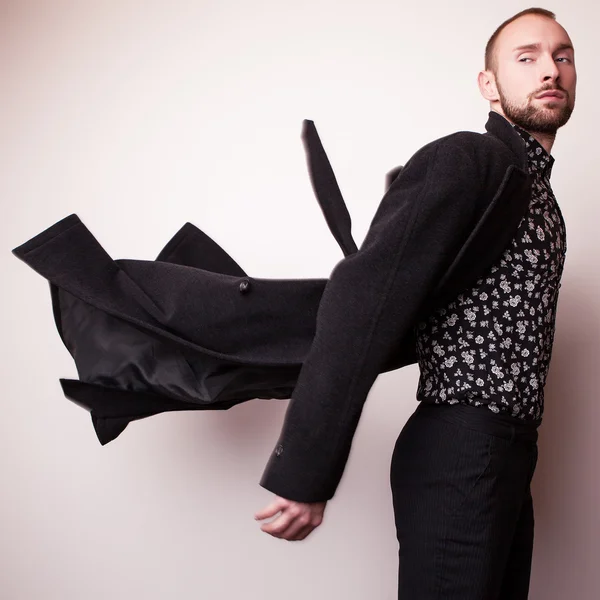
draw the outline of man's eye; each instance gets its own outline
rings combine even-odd
[[[569,62],[571,62],[569,58],[565,57],[560,57],[558,58],[557,59],[557,60]]]
[[[534,60],[530,57],[523,57],[525,58],[520,58],[519,61],[522,62],[528,60]]]

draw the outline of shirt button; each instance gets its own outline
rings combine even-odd
[[[240,293],[244,294],[248,292],[250,289],[250,282],[247,280],[243,280],[239,285],[239,289]]]
[[[280,456],[282,454],[283,450],[283,446],[281,445],[277,445],[277,446],[275,449],[275,454],[276,456]]]

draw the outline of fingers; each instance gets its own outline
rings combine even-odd
[[[282,511],[281,515],[276,519],[268,523],[261,526],[262,530],[276,537],[283,537],[287,539],[294,537],[298,530],[308,524],[310,515],[308,515],[297,506],[292,505]]]
[[[291,541],[299,541],[305,539],[313,530],[317,528],[320,522],[311,519],[309,523],[294,530],[290,528],[284,532],[284,539]]]
[[[295,515],[290,513],[289,509],[283,511],[279,517],[268,523],[266,523],[261,526],[261,530],[275,537],[283,538],[287,539],[290,535],[294,533],[294,529],[298,528],[297,523],[295,526]]]
[[[309,516],[307,524],[299,527],[296,531],[288,530],[287,529],[285,533],[286,535],[285,539],[292,541],[299,541],[304,539],[315,529],[322,523],[323,519],[322,513],[321,515],[312,513]],[[297,521],[301,521],[298,518]]]
[[[276,495],[274,501],[255,514],[255,519],[260,520],[280,514],[271,521],[262,525],[261,530],[275,537],[292,541],[304,540],[312,531],[322,523],[324,513],[327,502],[305,503],[293,501]]]
[[[304,539],[322,522],[322,514],[314,512],[309,505],[302,503],[288,502],[287,506],[277,505],[281,511],[281,515],[272,521],[261,526],[261,530],[275,537],[292,541],[296,541]],[[274,506],[272,504],[259,514],[263,515],[268,512],[273,515]]]
[[[255,514],[255,520],[261,520],[273,516],[281,510],[290,504],[290,501],[280,497],[276,496],[273,502]]]
[[[292,538],[285,538],[291,541],[300,541],[304,539],[317,527],[313,525],[309,525],[300,529],[296,535]]]

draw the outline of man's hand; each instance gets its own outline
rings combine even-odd
[[[279,516],[271,521],[262,525],[261,530],[273,536],[291,541],[303,540],[317,527],[322,523],[326,502],[302,503],[275,496],[273,502],[255,514],[255,519],[260,520],[270,517],[281,511]]]

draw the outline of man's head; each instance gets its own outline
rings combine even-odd
[[[532,133],[555,135],[557,129],[567,122],[574,108],[576,85],[576,73],[572,43],[565,29],[556,22],[554,14],[544,9],[530,8],[517,14],[500,25],[488,42],[485,53],[485,69],[479,73],[478,82],[480,90],[485,99],[489,100],[491,109],[501,114],[515,124]],[[551,90],[558,95],[539,97]]]

